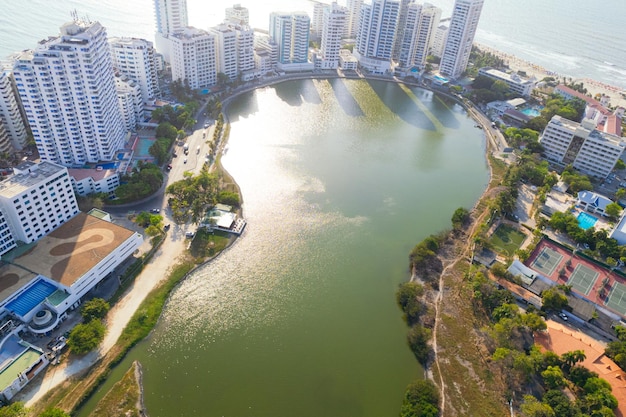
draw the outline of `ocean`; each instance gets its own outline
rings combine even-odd
[[[486,0],[476,38],[478,42],[537,64],[557,73],[577,78],[590,78],[626,89],[626,35],[621,22],[626,13],[626,2],[622,0]],[[0,0],[3,12],[0,18],[0,58],[24,49],[34,48],[38,41],[58,33],[58,28],[70,18],[70,12],[75,10],[79,16],[100,21],[107,29],[110,36],[135,36],[152,40],[154,36],[153,0],[27,0],[23,3],[6,0]],[[268,0],[251,2],[237,1],[250,9],[251,26],[267,30],[270,11],[311,11],[311,2],[304,0]],[[220,1],[188,0],[189,23],[202,29],[217,24],[223,19],[224,10],[236,1]],[[443,10],[443,18],[451,15],[454,0],[429,0]]]

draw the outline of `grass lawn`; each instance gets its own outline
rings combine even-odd
[[[491,237],[490,241],[495,250],[506,255],[510,256],[514,255],[515,251],[520,247],[526,236],[525,234],[508,225],[500,224]]]

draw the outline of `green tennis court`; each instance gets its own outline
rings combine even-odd
[[[592,288],[596,282],[599,274],[593,270],[581,264],[578,264],[568,280],[568,284],[569,284],[576,290],[588,296]]]
[[[545,276],[550,277],[563,258],[563,256],[554,250],[548,247],[544,247],[535,259],[532,264],[532,268],[544,274]]]
[[[618,312],[622,315],[626,315],[626,285],[616,282],[615,282],[610,292],[609,293],[608,298],[605,304],[608,307]]]

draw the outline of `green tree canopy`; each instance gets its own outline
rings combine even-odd
[[[92,320],[99,320],[104,318],[108,312],[110,308],[110,304],[101,298],[94,298],[88,301],[83,304],[81,311],[81,315],[86,323]]]
[[[104,325],[98,320],[93,320],[87,323],[79,324],[69,333],[68,344],[73,352],[79,354],[84,354],[89,352],[97,347],[103,339],[106,330]]]
[[[400,414],[401,417],[439,417],[439,403],[440,399],[438,390],[434,383],[428,379],[422,379],[409,384],[405,393]]]

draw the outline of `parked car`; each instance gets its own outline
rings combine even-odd
[[[568,321],[568,316],[561,312],[562,313],[558,313],[558,315],[562,320],[567,321]]]
[[[166,168],[168,172],[169,171],[172,169],[172,165],[170,164],[168,164]]]
[[[160,211],[160,209],[156,208],[154,208],[150,210],[151,213],[158,214]]]
[[[171,225],[169,224],[165,224],[163,228],[164,231],[166,231],[170,229]]]
[[[189,238],[193,238],[195,234],[194,232],[189,232],[191,231],[185,233],[185,237],[191,239]]]

